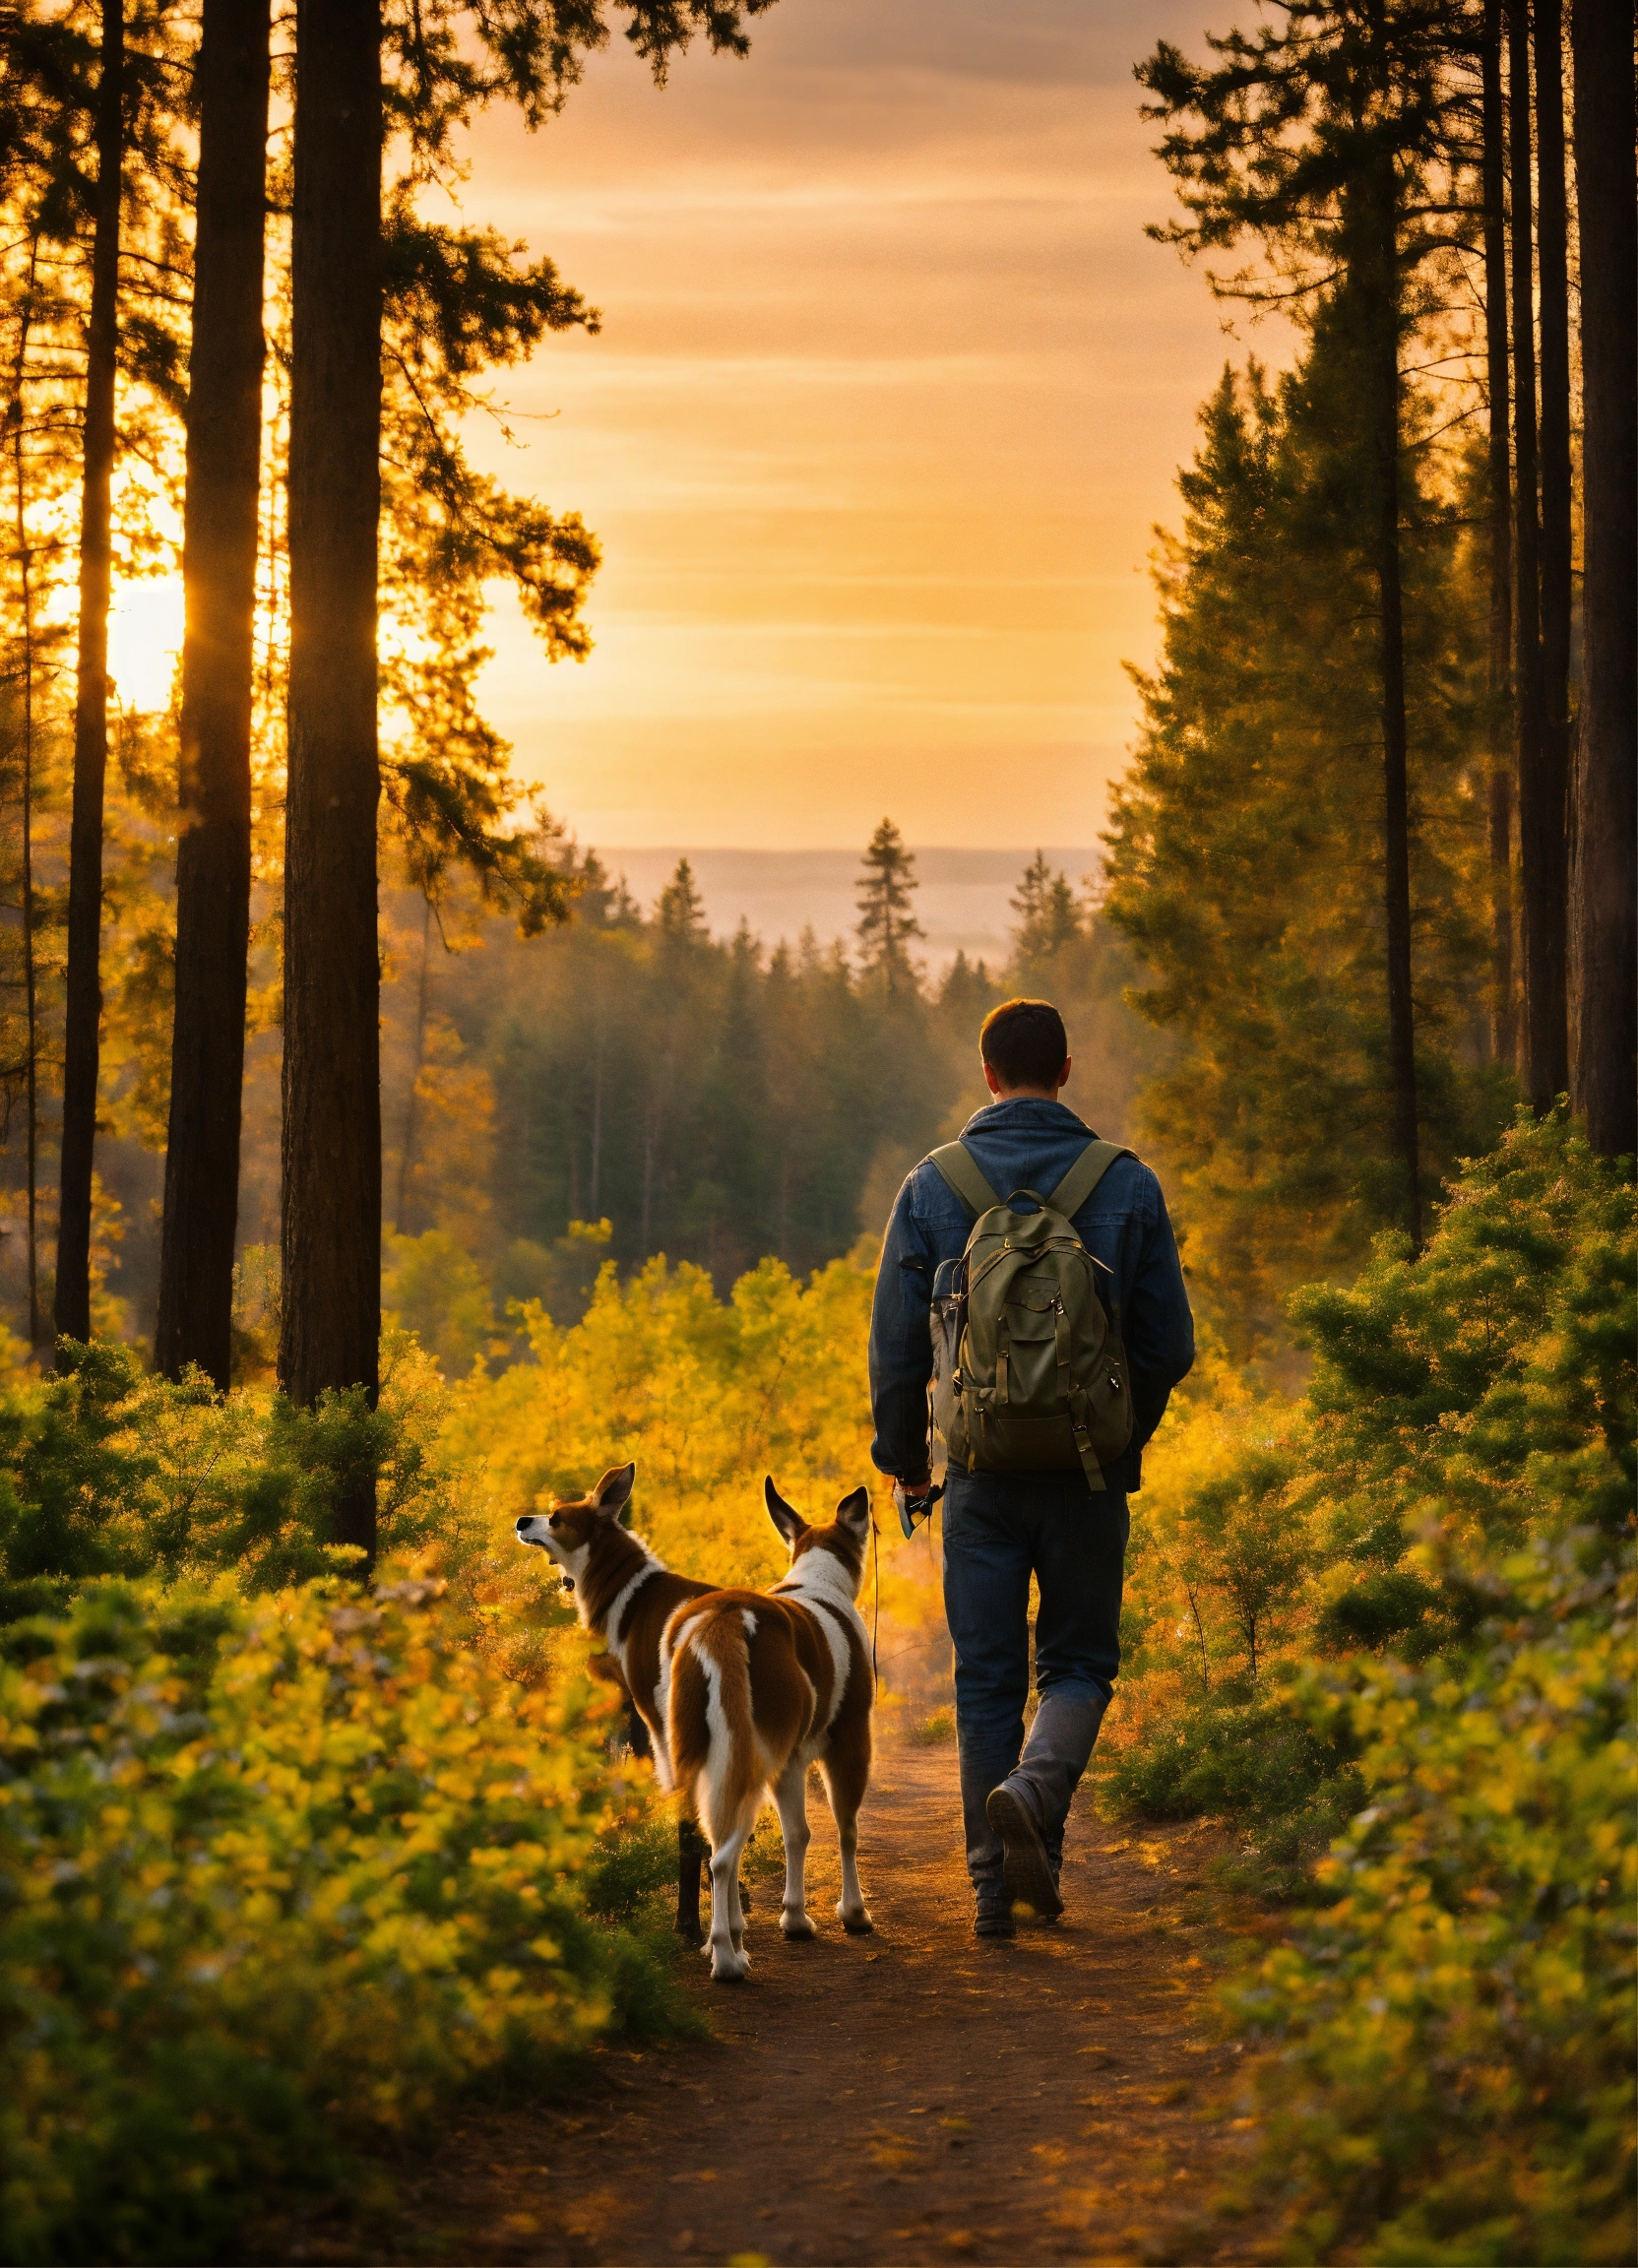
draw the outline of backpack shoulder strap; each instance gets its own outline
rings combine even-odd
[[[1108,1168],[1118,1157],[1134,1155],[1123,1146],[1094,1138],[1082,1152],[1048,1200],[1049,1208],[1070,1221],[1084,1207]]]
[[[999,1200],[978,1167],[971,1152],[960,1140],[933,1150],[928,1159],[958,1197],[977,1216],[996,1207]]]

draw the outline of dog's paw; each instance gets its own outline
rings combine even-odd
[[[840,1902],[836,1910],[846,1931],[850,1934],[867,1934],[872,1932],[874,1927],[873,1920],[867,1910],[862,1907],[850,1912]]]
[[[786,1938],[791,1940],[811,1940],[817,1933],[814,1923],[804,1911],[793,1915],[782,1914],[781,1928]]]

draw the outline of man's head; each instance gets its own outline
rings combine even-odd
[[[1046,1001],[1019,997],[1001,1004],[986,1017],[980,1031],[980,1051],[986,1083],[991,1093],[1001,1099],[1026,1096],[1054,1100],[1069,1076],[1071,1065],[1064,1024],[1058,1010]]]

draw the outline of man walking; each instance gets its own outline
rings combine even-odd
[[[976,1897],[976,1929],[980,1936],[1014,1934],[1014,1899],[1052,1919],[1063,1910],[1057,1887],[1066,1816],[1093,1747],[1117,1670],[1128,1496],[1140,1486],[1140,1454],[1193,1358],[1193,1326],[1171,1227],[1155,1173],[1127,1151],[1082,1159],[1098,1138],[1058,1098],[1071,1072],[1065,1025],[1046,1001],[1016,999],[993,1010],[979,1034],[985,1082],[995,1100],[967,1122],[960,1148],[917,1165],[898,1194],[886,1234],[875,1293],[869,1354],[876,1467],[894,1477],[902,1515],[912,1522],[931,1509],[927,1388],[933,1372],[932,1302],[936,1277],[942,1292],[989,1192],[997,1206],[1022,1191],[1037,1193],[1049,1203],[1067,1184],[1074,1232],[1098,1266],[1104,1305],[1119,1324],[1132,1422],[1129,1444],[1117,1458],[1097,1466],[1085,1453],[1085,1394],[1077,1433],[1060,1470],[965,1470],[951,1457],[944,1485],[944,1600],[954,1646],[959,1752],[968,1864]],[[1029,1582],[1033,1573],[1040,1595],[1036,1629],[1036,1680],[1040,1701],[1027,1746],[1023,1728],[1029,1686]],[[1014,1213],[1038,1210],[1036,1195],[1018,1195]]]

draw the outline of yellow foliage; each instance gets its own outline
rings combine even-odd
[[[88,1585],[64,1617],[12,1626],[0,1668],[0,1968],[7,2013],[0,2048],[0,2251],[7,2257],[208,2257],[211,2228],[229,2226],[255,2182],[321,2172],[341,2141],[422,2117],[447,2091],[488,2069],[528,2065],[585,2042],[609,2022],[621,1989],[622,1940],[587,1923],[573,1885],[600,1832],[632,1811],[600,1751],[608,1700],[575,1679],[550,1692],[517,1686],[474,1650],[429,1560],[396,1565],[368,1599],[335,1578],[247,1601],[227,1580],[189,1591],[108,1581]]]
[[[882,1612],[905,1624],[923,1621],[934,1602],[927,1553],[904,1544],[887,1485],[871,1467],[866,1354],[872,1272],[850,1261],[836,1261],[800,1285],[781,1261],[765,1260],[720,1300],[705,1270],[659,1259],[622,1285],[612,1264],[602,1268],[591,1307],[579,1325],[561,1330],[536,1301],[525,1310],[532,1356],[493,1379],[475,1375],[454,1392],[442,1451],[455,1462],[484,1466],[499,1543],[515,1518],[558,1496],[579,1495],[608,1467],[637,1462],[635,1526],[669,1564],[704,1580],[761,1586],[785,1572],[787,1555],[761,1502],[766,1473],[811,1522],[830,1518],[840,1498],[861,1482],[872,1486],[879,1531]],[[534,1554],[512,1580],[517,1587],[537,1585],[541,1573]]]

